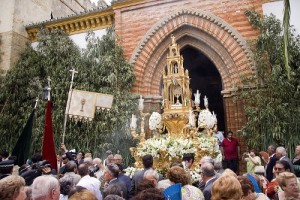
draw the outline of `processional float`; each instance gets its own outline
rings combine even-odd
[[[161,170],[168,169],[171,162],[177,161],[181,162],[183,154],[187,153],[191,153],[195,155],[195,164],[191,168],[196,169],[200,160],[204,156],[210,156],[215,159],[222,159],[218,144],[218,139],[212,136],[212,129],[217,122],[216,114],[210,112],[208,105],[208,99],[204,96],[204,109],[200,109],[200,94],[198,90],[194,95],[195,99],[192,102],[192,93],[189,87],[190,83],[189,73],[187,69],[184,69],[183,62],[183,58],[180,54],[180,50],[179,46],[176,42],[174,36],[172,36],[167,57],[167,65],[163,72],[163,94],[162,92],[163,101],[162,105],[163,109],[163,113],[153,112],[149,119],[149,128],[152,134],[151,138],[145,139],[145,117],[151,114],[143,112],[143,100],[141,95],[139,100],[140,134],[137,133],[137,116],[132,115],[130,127],[132,137],[138,140],[137,146],[130,148],[131,153],[135,160],[135,168],[143,168],[141,158],[147,154],[151,154],[154,158],[154,167]]]

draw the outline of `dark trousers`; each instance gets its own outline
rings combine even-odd
[[[230,169],[236,173],[238,172],[238,159],[227,159],[225,160],[224,161],[224,169],[225,169],[229,168]]]

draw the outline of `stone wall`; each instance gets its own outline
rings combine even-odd
[[[20,54],[23,52],[26,47],[26,43],[30,41],[27,38],[22,35],[12,31],[8,32],[0,33],[2,43],[1,46],[1,53],[2,53],[1,57],[2,61],[0,64],[0,68],[4,70],[8,70],[10,65],[11,66],[15,65],[15,64],[19,58]]]
[[[1,39],[2,43],[0,48],[3,53],[1,57],[2,61],[0,64],[0,69],[7,70],[15,64],[19,57],[21,52],[24,50],[26,42],[29,42],[27,33],[24,26],[33,23],[38,23],[52,19],[51,18],[51,12],[54,18],[66,17],[73,14],[78,14],[83,11],[92,9],[95,6],[88,0],[54,0],[50,1],[32,0],[1,0],[0,5],[0,31]]]

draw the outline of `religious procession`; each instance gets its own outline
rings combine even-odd
[[[150,0],[64,0],[42,3],[26,0],[27,6],[13,1],[6,2],[6,7],[13,8],[14,12],[4,11],[5,6],[0,1],[0,21],[8,22],[0,27],[0,200],[209,200],[300,200],[300,107],[300,51],[299,26],[293,24],[294,8],[300,5],[297,0],[248,0],[238,1],[170,0],[166,1]],[[35,9],[37,13],[29,13],[25,11]],[[284,10],[280,15],[275,11],[279,9]]]

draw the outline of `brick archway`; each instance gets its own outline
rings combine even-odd
[[[235,29],[220,18],[208,12],[194,9],[183,9],[177,11],[162,19],[153,26],[141,40],[131,56],[130,62],[134,65],[134,69],[136,77],[136,81],[133,88],[133,92],[148,95],[159,95],[159,90],[163,67],[166,63],[167,50],[171,41],[170,38],[171,34],[175,35],[178,44],[182,47],[189,45],[194,47],[202,52],[215,64],[222,78],[223,91],[230,90],[236,84],[241,84],[241,77],[251,76],[254,70],[251,58],[251,52],[247,46],[246,42],[242,37]]]

